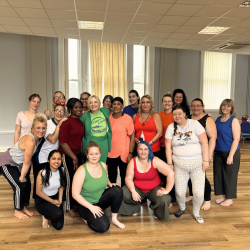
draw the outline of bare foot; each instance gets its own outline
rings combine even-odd
[[[81,221],[82,219],[87,226],[87,220],[86,220],[81,217]]]
[[[201,210],[207,211],[208,210],[211,208],[211,202],[209,201],[204,201],[203,206],[202,205]]]
[[[226,199],[224,195],[222,195],[222,197],[216,200],[215,203],[219,204],[226,200]]]
[[[139,214],[137,213],[131,215],[136,216]]]
[[[43,216],[42,217],[42,225],[45,229],[46,228],[50,227],[47,219]]]
[[[155,219],[160,219],[158,217],[154,216]]]
[[[78,217],[74,211],[72,210],[67,210],[65,213],[65,215],[73,219],[77,218]]]
[[[112,218],[112,219],[111,223],[121,229],[125,229],[125,225],[120,222],[116,219]]]
[[[174,206],[173,203],[170,203],[169,207],[167,208],[172,208]]]
[[[220,206],[227,207],[225,206],[229,206],[233,204],[233,200],[231,199],[227,199],[221,203]]]
[[[16,210],[15,209],[14,216],[17,217],[19,219],[28,219],[29,217],[27,215],[20,211]]]
[[[31,212],[24,206],[24,209],[22,211],[26,214],[31,217],[31,216],[35,215]]]
[[[186,198],[185,202],[189,202],[192,201],[193,197],[194,196],[190,196],[186,197]]]

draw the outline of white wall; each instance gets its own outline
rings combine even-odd
[[[22,110],[27,110],[27,81],[26,74],[27,70],[26,63],[27,59],[26,54],[26,35],[19,35],[3,33],[0,33],[0,100],[1,113],[0,126],[0,152],[2,152],[8,147],[13,145],[14,137],[15,122],[17,113]]]

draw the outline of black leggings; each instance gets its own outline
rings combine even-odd
[[[51,220],[51,223],[54,228],[58,230],[60,230],[63,228],[64,222],[64,216],[63,207],[62,203],[59,208],[55,205],[43,199],[37,195],[35,201],[35,206],[38,212],[42,215],[48,220]],[[58,199],[58,192],[56,195],[50,196],[49,197],[54,200],[57,199]]]
[[[104,210],[110,206],[111,206],[111,212],[114,213],[118,213],[123,197],[123,193],[122,189],[118,186],[113,187],[106,189],[103,193],[98,203],[92,205],[98,206],[103,210]],[[87,220],[88,225],[93,231],[103,233],[107,231],[109,229],[110,225],[110,221],[108,217],[105,213],[100,217],[99,218],[96,214],[96,219],[93,214],[90,210],[83,206],[79,204],[78,205],[78,212],[81,217],[85,220]]]
[[[127,165],[127,163],[125,163],[122,161],[120,156],[116,158],[107,158],[108,173],[109,179],[111,183],[116,183],[117,177],[117,167],[119,166],[121,181],[121,186],[122,188],[125,184],[125,180]]]
[[[3,165],[5,166],[0,166],[0,172],[7,180],[11,186],[14,192],[13,196],[14,200],[14,208],[19,211],[23,210],[25,205],[26,206],[29,202],[30,194],[30,187],[28,181],[24,182],[20,182],[19,179],[20,175],[21,175],[18,167],[9,165]],[[28,173],[25,178],[28,180],[27,177]]]

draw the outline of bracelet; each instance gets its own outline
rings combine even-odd
[[[133,152],[130,152],[128,153],[133,155]]]

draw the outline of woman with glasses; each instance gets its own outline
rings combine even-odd
[[[66,107],[61,104],[56,104],[53,111],[54,116],[55,117],[47,121],[47,129],[45,135],[37,149],[37,150],[32,159],[33,167],[34,182],[33,191],[33,197],[35,200],[36,196],[36,185],[35,185],[38,173],[43,169],[45,168],[48,161],[48,157],[49,153],[53,150],[57,150],[59,147],[59,138],[58,140],[60,127],[63,121],[67,120],[68,119],[64,117],[65,115],[65,108]]]
[[[60,104],[64,105],[65,107],[65,101],[66,99],[64,94],[60,91],[56,91],[53,96],[52,101],[52,108],[48,109],[45,110],[44,113],[46,116],[48,120],[53,118],[54,116],[54,111],[55,105]],[[68,114],[64,114],[67,116],[68,116]]]
[[[80,101],[81,101],[83,105],[83,110],[82,115],[83,117],[84,113],[88,112],[89,111],[88,104],[88,98],[91,96],[90,93],[86,92],[83,92],[80,96]]]

